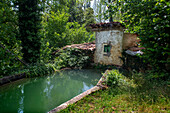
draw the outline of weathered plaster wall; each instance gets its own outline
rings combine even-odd
[[[113,65],[122,65],[122,62],[120,58],[118,57],[121,57],[122,48],[123,38],[123,30],[110,30],[108,31],[100,31],[96,32],[96,50],[94,56],[94,62],[97,63],[109,65],[115,64]],[[103,44],[110,44],[111,46],[110,56],[104,55],[104,49]]]
[[[123,49],[127,49],[131,47],[137,46],[137,43],[141,40],[137,39],[137,35],[136,34],[128,33],[124,33],[123,40]]]

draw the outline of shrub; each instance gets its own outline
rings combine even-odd
[[[17,60],[16,60],[15,56],[13,56],[9,53],[6,52],[6,50],[0,47],[0,76],[6,76],[10,75],[10,74],[18,69],[20,69],[20,68],[24,66]]]
[[[106,82],[108,86],[115,87],[121,84],[122,84],[122,85],[126,83],[125,76],[124,76],[117,70],[111,70],[111,72],[110,70],[106,76],[107,80],[106,78],[107,81]]]
[[[67,49],[63,50],[59,53],[56,54],[58,55],[55,59],[55,64],[59,69],[62,68],[66,67],[75,68],[83,68],[87,66],[90,60],[90,57],[84,52],[82,52],[84,51],[79,49],[73,48],[65,48]]]
[[[16,73],[12,73],[12,75],[18,74],[25,73],[27,77],[32,77],[43,76],[51,74],[54,72],[55,72],[56,69],[54,68],[56,68],[54,64],[48,63],[49,64],[41,63],[33,63],[35,64],[31,64],[23,69],[15,72]]]
[[[29,66],[27,70],[29,71],[26,73],[27,77],[34,77],[39,76],[43,76],[53,73],[55,70],[55,66],[54,65],[49,63],[50,64],[46,64],[40,63],[42,64],[34,64],[33,66]]]

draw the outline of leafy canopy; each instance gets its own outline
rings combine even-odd
[[[166,0],[116,0],[110,4],[114,10],[112,13],[112,15],[119,13],[120,15],[120,20],[118,20],[122,22],[126,25],[127,29],[127,32],[136,33],[138,33],[141,40],[141,46],[142,46],[146,48],[144,51],[144,55],[142,56],[148,64],[150,64],[155,71],[167,71],[167,68],[170,62],[170,37],[169,31],[170,23],[169,25],[170,17],[170,3]]]

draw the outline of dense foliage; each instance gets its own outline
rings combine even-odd
[[[170,2],[169,2],[165,0],[148,0],[150,1],[142,0],[117,0],[108,5],[112,6],[113,12],[112,10],[113,15],[119,14],[119,17],[124,23],[128,29],[127,32],[131,32],[138,33],[141,40],[141,46],[145,47],[144,54],[142,57],[144,58],[146,63],[151,65],[150,66],[156,71],[168,71],[167,69],[169,65],[170,61],[169,57],[170,55],[170,37],[169,31],[170,9]]]
[[[80,43],[89,42],[94,40],[94,36],[92,32],[87,32],[85,27],[91,23],[94,23],[95,21],[93,13],[93,9],[88,8],[89,6],[90,0],[50,0],[52,1],[46,0],[41,1],[37,0],[2,0],[0,3],[0,18],[1,16],[0,25],[1,30],[0,35],[0,75],[1,77],[9,75],[14,72],[21,69],[26,69],[29,67],[24,67],[26,63],[30,65],[30,67],[35,67],[31,65],[38,65],[42,63],[53,63],[51,53],[55,50],[66,45],[76,43]],[[35,69],[40,70],[36,66]]]
[[[55,61],[56,68],[57,66],[60,69],[65,67],[74,68],[82,68],[86,67],[90,65],[89,63],[91,59],[90,60],[89,54],[91,53],[85,52],[82,50],[74,48],[68,48],[64,50],[63,50],[56,54],[57,56],[54,61]]]
[[[145,63],[142,57],[138,56],[132,56],[128,54],[124,51],[122,53],[121,61],[122,59],[123,63],[122,67],[128,71],[131,72],[134,70],[138,72],[143,72],[147,71],[148,66],[147,63]]]
[[[10,4],[10,0],[1,0],[0,3],[0,28],[1,30],[0,35],[1,43],[8,46],[8,49],[12,49],[17,48],[18,45],[17,44],[19,43],[16,38],[17,30],[17,17],[15,13],[12,9],[12,5]]]
[[[23,65],[18,61],[17,61],[15,57],[17,56],[13,56],[4,49],[0,47],[0,75],[1,73],[0,78],[4,76],[6,76],[10,74],[12,74],[10,73],[16,71]]]
[[[113,69],[115,70],[107,71],[107,74],[105,75],[106,77],[106,82],[107,86],[109,86],[113,88],[118,86],[119,85],[120,86],[126,84],[125,76],[120,73],[119,70]]]
[[[23,56],[23,60],[24,60],[28,63],[36,63],[40,56],[40,46],[41,48],[40,38],[38,34],[38,30],[40,29],[40,9],[38,5],[38,0],[20,0],[18,1],[19,7],[18,17],[19,19],[19,37],[22,43],[21,42]]]
[[[95,23],[95,19],[93,13],[94,15],[94,13],[93,9],[89,7],[90,8],[87,8],[84,15],[85,15],[85,25],[87,26],[91,24]]]
[[[20,42],[21,41],[17,40],[17,30],[18,32],[17,25],[17,17],[16,13],[12,10],[12,7],[11,0],[1,0],[0,3],[0,37],[0,76],[2,76],[9,75],[12,71],[16,71],[21,66],[20,62],[15,59],[15,57],[20,57],[21,59],[20,47]],[[14,52],[15,56],[11,55],[11,54],[7,52],[8,49],[13,54]]]
[[[78,22],[68,22],[70,17],[68,13],[62,12],[59,11],[55,13],[56,12],[51,11],[51,13],[49,14],[44,15],[43,22],[42,21],[43,28],[42,35],[44,35],[44,40],[48,41],[50,45],[50,47],[62,47],[66,45],[75,43],[75,44],[87,42],[94,40],[93,34],[87,32],[84,25],[81,26]]]

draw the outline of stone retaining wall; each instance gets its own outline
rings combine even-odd
[[[6,83],[10,83],[10,82],[18,80],[26,77],[26,74],[24,73],[21,74],[13,75],[1,78],[0,81],[0,86],[6,84]]]

